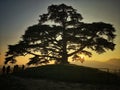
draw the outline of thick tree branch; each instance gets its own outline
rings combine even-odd
[[[46,55],[39,55],[26,50],[27,53],[32,55],[42,57],[46,57],[58,59],[57,57]]]
[[[69,57],[83,50],[89,43],[90,42],[93,40],[94,37],[95,39],[97,31],[87,42],[87,43],[82,46],[76,51],[69,54],[68,53],[68,57]]]

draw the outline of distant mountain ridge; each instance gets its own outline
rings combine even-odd
[[[75,62],[72,64],[75,64],[85,66],[96,68],[102,68],[115,69],[120,69],[120,59],[111,59],[105,62],[103,62],[92,60],[87,60],[83,63],[79,62]]]
[[[114,58],[115,59],[111,59],[106,62],[106,63],[118,66],[119,68],[120,66],[120,59]]]

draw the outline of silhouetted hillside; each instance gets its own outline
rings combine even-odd
[[[17,75],[19,75],[23,77],[31,78],[35,78],[39,79],[37,78],[47,79],[61,81],[70,82],[91,83],[114,83],[112,84],[118,83],[118,82],[120,78],[119,79],[116,75],[105,72],[97,69],[88,67],[73,65],[46,65],[44,66],[34,67],[26,69],[24,72],[16,74]]]

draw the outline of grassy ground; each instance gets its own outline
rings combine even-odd
[[[36,79],[40,78],[39,79],[43,78],[41,79],[46,79],[58,81],[73,82],[82,83],[86,83],[101,84],[118,84],[119,86],[120,78],[120,77],[115,76],[117,75],[112,74],[102,71],[98,70],[98,69],[86,67],[74,65],[45,65],[47,66],[42,66],[29,68],[24,71],[21,73],[19,73],[15,74],[23,77],[38,78]]]
[[[11,75],[9,77],[8,75],[6,79],[5,77],[7,76],[5,76],[1,78],[0,79],[0,90],[120,90],[120,86],[114,85],[108,85],[98,84],[94,84],[78,83],[71,83],[65,82],[55,81],[42,79],[26,78],[18,77]]]
[[[21,83],[23,82],[21,82],[17,79],[14,78],[14,76],[8,75],[0,75],[0,90],[26,90],[26,87]]]

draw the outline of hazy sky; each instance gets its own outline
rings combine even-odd
[[[65,4],[73,6],[73,8],[77,9],[82,15],[84,19],[82,20],[85,22],[99,22],[103,21],[104,22],[114,24],[112,25],[116,28],[116,32],[117,36],[115,40],[116,45],[116,49],[113,52],[109,51],[106,53],[100,55],[93,53],[93,58],[92,56],[91,60],[100,60],[102,61],[107,60],[113,58],[120,58],[120,36],[120,0],[0,0],[0,54],[0,65],[2,64],[5,57],[5,53],[8,49],[8,45],[16,44],[20,39],[21,35],[23,35],[28,26],[38,23],[39,15],[40,15],[47,12],[47,7],[52,4],[58,4],[65,3]],[[21,61],[22,63],[22,60]]]

